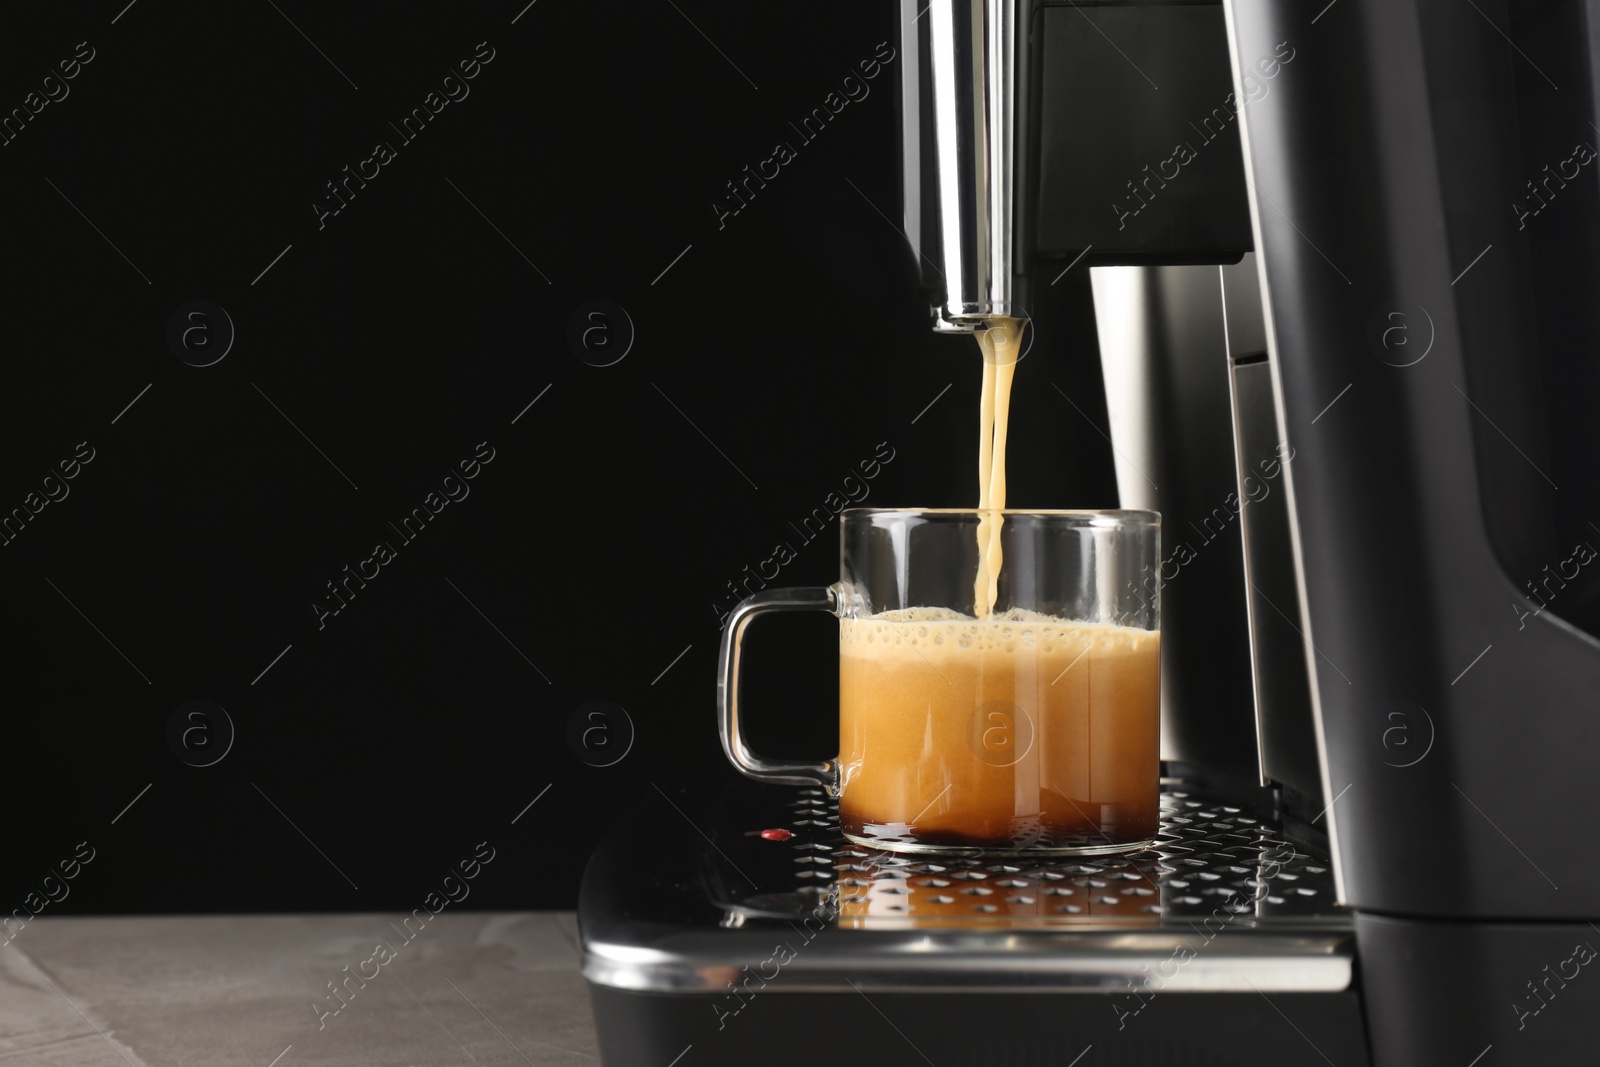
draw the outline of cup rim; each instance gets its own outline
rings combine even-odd
[[[1055,509],[1009,508],[993,509],[937,507],[933,508],[885,507],[844,508],[840,517],[879,515],[903,515],[908,516],[935,515],[967,516],[976,518],[995,515],[1006,517],[1074,517],[1088,519],[1111,519],[1122,525],[1144,525],[1159,526],[1162,520],[1159,511],[1148,509]]]

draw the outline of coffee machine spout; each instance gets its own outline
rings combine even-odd
[[[1032,0],[902,0],[904,181],[906,233],[918,255],[926,288],[932,295],[933,330],[960,334],[982,329],[990,316],[1028,317],[1024,213],[1026,204],[1028,83],[1027,26]]]

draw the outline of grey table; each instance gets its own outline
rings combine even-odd
[[[371,1065],[594,1065],[599,1059],[586,990],[580,974],[572,913],[446,913],[404,939],[398,915],[231,916],[140,918],[37,918],[0,949],[0,1064],[72,1067],[303,1067],[310,1064]],[[380,941],[394,952],[385,963],[373,953]],[[333,1000],[329,982],[339,983],[347,1000]]]

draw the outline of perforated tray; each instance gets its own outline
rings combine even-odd
[[[1243,926],[1277,922],[1343,922],[1343,910],[1334,906],[1331,866],[1306,847],[1283,838],[1277,826],[1219,798],[1179,787],[1162,792],[1160,832],[1152,848],[1110,856],[1004,857],[894,854],[853,844],[839,834],[837,805],[820,790],[806,789],[784,806],[789,817],[775,827],[796,835],[781,844],[758,837],[761,826],[736,835],[732,847],[719,841],[735,877],[723,879],[723,904],[738,913],[785,917],[826,903],[842,927],[899,928],[952,924],[1095,926],[1109,924],[1138,928],[1205,919]],[[740,892],[755,883],[788,882],[776,892]],[[773,855],[789,853],[790,870],[775,867]]]
[[[1314,849],[1285,837],[1277,823],[1221,796],[1177,782],[1166,782],[1159,835],[1150,849],[1117,855],[1077,857],[892,854],[852,844],[839,831],[837,805],[821,791],[741,785],[710,804],[664,793],[646,833],[627,832],[598,850],[586,878],[580,918],[587,978],[619,988],[682,992],[720,987],[731,973],[771,956],[775,934],[806,946],[785,969],[784,990],[929,988],[1102,989],[1119,987],[1163,964],[1163,989],[1326,991],[1350,986],[1354,940],[1349,912],[1335,904],[1330,863]],[[794,835],[778,842],[759,835],[774,828]]]

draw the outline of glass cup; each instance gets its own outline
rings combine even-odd
[[[832,586],[764,590],[742,601],[730,616],[721,641],[718,688],[720,737],[729,760],[745,775],[766,782],[822,786],[839,799],[842,831],[853,842],[892,851],[1096,854],[1149,846],[1157,832],[1159,799],[1159,514],[1149,511],[1055,511],[867,508],[846,510],[841,517],[841,579]],[[750,752],[740,733],[739,668],[744,630],[761,613],[797,609],[829,610],[840,618],[840,755],[824,763],[767,760]],[[999,550],[997,580],[980,577],[980,539]]]

